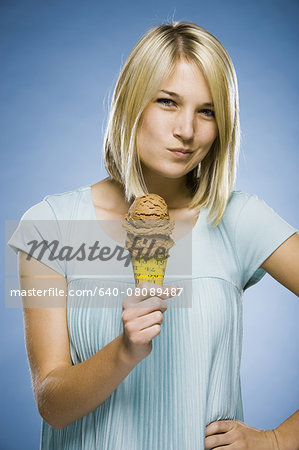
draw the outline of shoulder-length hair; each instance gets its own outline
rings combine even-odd
[[[127,59],[117,81],[113,96],[105,137],[104,154],[105,167],[110,176],[124,187],[125,196],[128,201],[135,197],[148,193],[144,180],[136,146],[136,137],[139,123],[143,113],[161,85],[172,73],[178,60],[183,59],[197,64],[207,80],[213,101],[218,134],[208,153],[201,163],[188,174],[187,181],[193,196],[188,208],[208,208],[210,221],[216,226],[221,220],[234,186],[240,139],[238,95],[237,79],[232,61],[223,46],[212,34],[195,24],[188,22],[175,22],[157,26],[146,33],[138,42]]]

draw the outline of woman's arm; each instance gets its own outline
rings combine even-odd
[[[22,299],[26,348],[31,371],[33,390],[37,406],[41,416],[54,428],[61,429],[95,409],[111,394],[137,364],[137,362],[130,358],[124,348],[122,335],[119,336],[86,361],[72,366],[69,348],[66,307],[66,297],[57,298],[48,296],[33,298],[25,295]],[[28,262],[25,253],[19,251],[19,266],[20,284],[22,290],[56,288],[67,293],[67,284],[65,278],[53,270],[33,258]]]
[[[26,346],[32,379],[35,399],[41,416],[54,428],[61,429],[91,412],[103,403],[141,360],[148,356],[152,348],[152,339],[160,333],[160,326],[163,320],[163,313],[167,308],[166,299],[176,294],[161,294],[157,296],[144,295],[140,296],[133,295],[126,298],[123,303],[123,332],[112,341],[87,360],[75,365],[72,364],[69,348],[66,301],[67,287],[66,279],[50,268],[33,258],[28,262],[25,253],[19,252],[19,269],[21,289],[27,291],[34,288],[44,290],[54,287],[66,294],[62,297],[47,296],[34,298],[27,296],[22,296]],[[150,283],[142,284],[151,288],[151,295],[154,288],[160,288]]]
[[[265,270],[279,282],[299,297],[299,235],[296,233],[289,238],[265,261],[261,267]],[[279,446],[279,450],[299,450],[299,409],[296,412],[274,430]]]
[[[280,283],[286,287],[299,297],[299,236],[296,232],[274,251],[264,262],[261,267]]]
[[[273,430],[261,430],[250,426],[240,421],[229,420],[213,422],[206,427],[205,449],[211,449],[223,445],[226,449],[243,448],[250,450],[299,450],[299,409],[278,427]],[[267,258],[261,267],[265,270],[279,282],[299,297],[299,235],[296,233],[290,237]]]
[[[299,450],[299,409],[296,412],[274,430],[279,446],[279,450]]]

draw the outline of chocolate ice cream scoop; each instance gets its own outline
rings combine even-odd
[[[126,220],[132,219],[133,220],[169,220],[170,218],[168,212],[167,204],[163,198],[156,194],[147,194],[143,196],[136,197],[129,210],[125,217]]]
[[[126,247],[135,257],[139,252],[140,248],[150,249],[148,256],[152,257],[160,246],[165,249],[165,254],[168,254],[168,250],[175,244],[170,235],[174,227],[174,220],[170,219],[166,202],[163,198],[156,194],[148,194],[136,198],[125,217],[123,222],[123,226],[127,231]],[[141,238],[147,238],[142,241]]]

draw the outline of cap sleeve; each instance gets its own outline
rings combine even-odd
[[[11,248],[17,253],[21,250],[37,259],[60,274],[66,277],[66,270],[65,261],[58,258],[59,249],[62,244],[61,234],[58,221],[52,208],[45,198],[44,200],[28,209],[22,217],[16,229],[9,240],[7,244]]]
[[[296,232],[296,229],[283,220],[279,215],[262,200],[258,199],[256,195],[250,195],[240,211],[235,227],[234,239],[237,258],[241,273],[241,278],[243,289],[247,289],[250,286],[258,282],[266,273],[264,270],[259,268],[268,257],[287,239]]]

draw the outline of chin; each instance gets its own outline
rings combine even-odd
[[[182,172],[184,173],[161,173],[159,174],[160,176],[170,180],[175,180],[183,178],[187,176],[188,172],[186,173]]]
[[[178,179],[187,176],[188,173],[194,169],[192,168],[187,168],[189,169],[183,168],[176,168],[172,170],[167,169],[169,170],[160,171],[162,170],[159,171],[161,175],[167,178],[174,179]]]
[[[179,179],[186,176],[189,172],[193,170],[193,168],[190,168],[187,170],[182,167],[172,167],[170,168],[168,163],[168,167],[164,167],[161,165],[158,167],[153,167],[147,166],[144,164],[142,164],[142,167],[145,173],[146,171],[150,177],[150,174],[154,175],[152,176],[157,176],[168,179]]]

